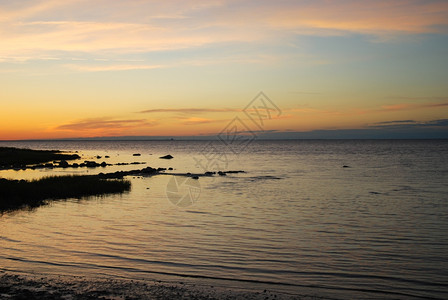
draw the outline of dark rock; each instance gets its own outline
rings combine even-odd
[[[97,159],[101,159],[103,157],[99,156],[96,156]]]
[[[59,162],[59,167],[66,168],[70,166],[68,162],[64,160],[63,160]]]
[[[198,180],[200,178],[197,176],[193,176],[190,178]]]
[[[221,176],[226,176],[226,173],[221,171],[218,171],[218,175]]]
[[[158,158],[163,159],[171,159],[174,157],[169,154],[161,157]]]
[[[343,168],[349,168],[351,167],[347,165],[343,165]]]
[[[171,167],[169,167],[168,170],[173,170],[173,168]]]
[[[110,158],[110,156],[106,155],[105,158]]]
[[[133,156],[141,156],[141,154],[140,153],[137,153],[133,154]]]
[[[99,166],[99,164],[94,161],[84,161],[85,166],[89,168],[94,168]]]
[[[102,166],[100,167],[106,167],[107,165],[107,163],[103,161],[100,165]]]
[[[212,172],[206,171],[208,172],[203,173],[208,176],[212,176],[212,175],[216,174],[216,172]]]
[[[158,172],[157,170],[151,167],[148,167],[143,169],[142,168],[141,173],[146,174],[154,174]]]

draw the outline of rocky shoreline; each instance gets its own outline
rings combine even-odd
[[[26,275],[0,271],[0,299],[23,300],[27,299],[36,300],[85,300],[108,299],[112,300],[163,299],[193,299],[197,300],[224,299],[244,299],[253,300],[270,299],[274,300],[299,299],[307,300],[316,299],[329,299],[310,295],[294,295],[268,290],[264,288],[241,289],[216,286],[198,282],[194,283],[181,281],[171,282],[156,280],[139,280],[108,278],[91,278],[75,276],[51,276],[31,274]]]

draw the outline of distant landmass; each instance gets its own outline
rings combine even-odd
[[[417,131],[411,132],[397,131],[385,132],[381,130],[346,129],[348,130],[322,130],[306,132],[273,132],[257,133],[250,137],[259,140],[277,140],[310,139],[394,139],[448,139],[448,130],[444,131]],[[218,140],[218,135],[207,135],[205,136],[112,136],[98,137],[53,139],[51,140],[72,141],[148,141],[152,140],[156,141],[183,140],[187,141],[196,140],[200,141],[213,140]]]
[[[251,138],[266,140],[295,139],[448,139],[448,119],[440,119],[423,122],[411,120],[401,120],[375,123],[361,129],[343,129],[304,131],[305,132],[293,131],[268,130],[262,131],[225,131],[214,134],[190,136],[105,136],[95,137],[63,138],[51,139],[54,140],[106,141],[123,140],[134,140],[138,141],[147,140],[213,140],[227,138],[231,139],[233,135],[240,136],[247,136]],[[27,139],[30,140],[40,140],[38,139]]]

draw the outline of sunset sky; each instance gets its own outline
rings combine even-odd
[[[284,1],[172,1],[24,0],[12,1],[0,0],[0,140],[109,136],[184,136],[217,134],[237,116],[251,129],[280,133],[338,130],[385,130],[399,127],[404,130],[448,130],[448,0]],[[261,128],[257,128],[242,111],[262,91],[282,111],[273,115]]]

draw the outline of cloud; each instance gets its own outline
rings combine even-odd
[[[418,100],[435,101],[448,101],[448,97],[438,96],[423,96],[419,97],[405,96],[393,96],[387,98],[406,100]]]
[[[389,121],[379,122],[374,123],[374,125],[392,125],[396,124],[411,123],[418,123],[414,120],[397,120],[393,121]]]
[[[240,112],[243,110],[239,109],[234,109],[226,108],[220,109],[200,108],[180,108],[178,109],[151,109],[138,112],[141,113],[176,113],[193,114],[210,113],[231,112]]]
[[[372,0],[358,1],[354,0],[336,1],[328,1],[320,0],[311,2],[313,4],[292,5],[285,9],[274,11],[271,15],[271,25],[305,33],[309,32],[315,34],[320,30],[324,34],[334,34],[339,35],[348,32],[377,35],[379,36],[397,33],[415,34],[424,33],[446,32],[448,21],[448,5],[447,1],[401,0],[397,1],[379,0]]]
[[[378,109],[379,113],[380,112],[401,111],[406,110],[425,109],[443,107],[448,107],[448,102],[440,102],[436,103],[404,103],[389,105],[385,105]]]
[[[150,121],[143,119],[136,120],[132,119],[116,120],[104,118],[95,118],[93,119],[86,119],[70,123],[57,126],[54,130],[77,131],[93,131],[116,130],[124,130],[143,127],[152,127],[158,124],[154,121]]]
[[[66,64],[64,66],[70,69],[78,71],[87,72],[92,72],[115,71],[119,71],[140,70],[144,70],[159,69],[169,67],[165,65],[134,65],[130,64],[112,65],[106,65],[102,66],[94,65],[84,65]]]
[[[216,122],[216,121],[212,119],[201,118],[193,117],[189,117],[191,118],[187,118],[181,123],[184,125],[192,125],[205,124],[209,123]]]
[[[436,120],[425,121],[403,120],[398,120],[382,122],[378,122],[371,125],[369,127],[375,128],[392,129],[406,129],[425,128],[432,127],[430,128],[445,127],[448,129],[448,119],[438,119]]]
[[[352,0],[330,1],[321,0],[309,1],[233,1],[179,1],[112,1],[100,0],[96,1],[76,0],[61,1],[49,0],[31,1],[2,1],[0,5],[0,56],[7,57],[20,55],[33,57],[51,52],[114,53],[128,53],[162,51],[203,47],[208,45],[255,44],[292,40],[298,35],[337,35],[364,34],[378,36],[430,33],[448,33],[448,2],[441,0],[428,1],[424,0],[370,0],[358,1]]]

